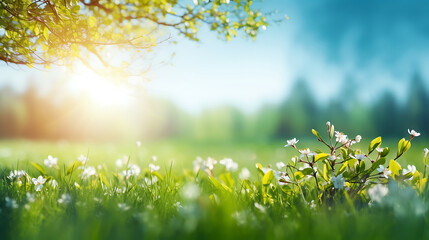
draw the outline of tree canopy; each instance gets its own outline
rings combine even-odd
[[[150,50],[159,43],[169,39],[174,31],[188,39],[198,41],[198,31],[203,24],[209,25],[210,29],[227,40],[241,33],[254,38],[260,29],[265,29],[268,24],[267,17],[268,13],[264,14],[253,5],[251,0],[119,0],[0,0],[0,60],[7,63],[31,66],[40,65],[47,67],[53,64],[62,65],[71,65],[77,60],[92,68],[96,66],[119,68],[127,68],[132,59],[119,63],[108,60],[108,54],[113,51],[121,51],[139,53]],[[95,58],[97,61],[88,61]]]

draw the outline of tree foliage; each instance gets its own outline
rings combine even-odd
[[[107,53],[118,50],[142,54],[142,51],[149,51],[160,42],[168,40],[172,31],[192,40],[198,41],[197,31],[204,24],[209,25],[210,29],[229,41],[240,33],[254,38],[259,31],[268,25],[266,15],[254,7],[251,0],[104,0],[1,0],[0,5],[0,60],[7,63],[27,65],[31,67],[36,64],[48,67],[52,64],[65,65],[72,64],[77,59],[93,68],[97,66],[126,68],[134,59],[128,58],[125,63],[121,61],[119,65],[115,60],[109,60]],[[96,64],[89,59],[97,59]]]

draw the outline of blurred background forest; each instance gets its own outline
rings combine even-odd
[[[111,101],[109,105],[93,99],[104,90],[93,83],[91,88],[86,88],[84,84],[90,84],[91,76],[82,78],[82,88],[73,92],[68,81],[76,82],[76,77],[69,77],[60,69],[50,69],[51,75],[45,78],[38,70],[28,69],[21,71],[5,65],[0,66],[0,138],[6,139],[85,140],[107,141],[176,139],[206,141],[267,141],[307,136],[311,135],[311,128],[323,130],[327,121],[331,121],[338,129],[352,136],[358,133],[367,138],[379,136],[402,138],[408,128],[421,132],[423,137],[429,136],[429,69],[425,67],[429,64],[429,17],[429,2],[422,0],[401,1],[367,0],[348,2],[340,0],[303,1],[291,0],[254,1],[262,10],[271,11],[276,8],[276,14],[285,16],[287,20],[280,24],[273,24],[259,34],[255,41],[238,38],[226,43],[218,39],[207,29],[202,28],[199,43],[190,42],[173,35],[178,44],[160,44],[155,50],[156,56],[149,63],[153,81],[148,89],[133,88],[125,105],[114,94],[103,98]],[[168,64],[158,64],[164,61]]]
[[[18,138],[56,140],[66,139],[71,140],[99,140],[110,141],[130,139],[148,140],[165,139],[186,139],[190,140],[223,141],[238,140],[242,141],[275,140],[309,135],[312,128],[322,128],[325,122],[331,120],[341,130],[351,134],[363,134],[367,136],[383,135],[388,137],[401,136],[406,133],[404,126],[423,132],[429,132],[429,114],[427,107],[429,96],[424,80],[418,72],[409,78],[408,94],[405,101],[399,101],[391,91],[381,91],[368,103],[359,101],[359,93],[355,91],[356,83],[353,77],[347,77],[338,92],[326,103],[319,103],[315,97],[318,94],[309,88],[309,80],[301,78],[296,80],[290,91],[282,101],[275,104],[267,104],[252,113],[242,111],[234,106],[220,106],[206,109],[196,115],[188,113],[169,100],[151,96],[141,91],[137,91],[133,94],[131,102],[126,105],[100,106],[92,100],[89,94],[82,93],[77,96],[67,92],[67,88],[59,82],[44,91],[32,84],[23,93],[16,93],[6,86],[0,89],[0,138]]]

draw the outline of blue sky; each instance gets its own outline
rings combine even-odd
[[[252,111],[267,103],[277,103],[287,96],[295,79],[302,77],[308,79],[315,96],[322,102],[336,95],[342,82],[346,76],[353,76],[359,83],[356,90],[360,98],[367,101],[372,100],[380,89],[391,89],[400,98],[405,96],[406,82],[413,72],[419,70],[423,76],[429,76],[424,67],[429,61],[427,42],[429,35],[426,30],[429,23],[424,13],[429,11],[429,4],[416,0],[408,2],[392,1],[387,5],[381,0],[372,1],[366,0],[346,4],[340,0],[317,1],[279,0],[271,1],[266,0],[259,6],[268,11],[277,8],[279,16],[288,15],[291,19],[280,24],[270,26],[253,41],[245,38],[237,38],[228,43],[219,39],[214,34],[204,29],[200,33],[201,41],[197,43],[178,38],[178,45],[162,44],[155,49],[155,60],[148,74],[151,81],[146,90],[149,94],[169,99],[189,112],[196,113],[205,108],[225,104],[237,106],[246,111]],[[42,79],[52,81],[62,74],[60,69],[45,72],[1,65],[0,85],[11,85],[18,89],[22,89],[30,78]],[[166,60],[168,64],[160,64],[160,60]],[[172,51],[176,55],[170,59]]]

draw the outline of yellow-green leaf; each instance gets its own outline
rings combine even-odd
[[[314,129],[312,129],[312,133],[318,138],[321,139],[321,135]]]
[[[315,158],[315,162],[327,159],[329,156],[329,154],[324,153],[320,153],[316,155]]]
[[[90,16],[88,19],[88,23],[89,27],[94,27],[96,25],[97,21],[95,17],[94,16]]]
[[[263,176],[262,181],[263,185],[268,185],[270,184],[272,179],[274,178],[274,174],[272,170],[269,171]]]
[[[368,148],[368,152],[369,152],[368,154],[372,153],[375,149],[381,145],[382,141],[381,137],[378,137],[376,138],[370,142],[370,144]]]
[[[42,175],[46,175],[46,172],[42,166],[34,162],[30,162],[30,164],[34,166]]]
[[[389,164],[389,170],[391,171],[391,175],[393,176],[398,175],[399,177],[399,170],[401,170],[401,166],[394,160],[392,159]]]
[[[69,175],[76,169],[83,164],[82,163],[81,161],[75,161],[67,168],[66,175]]]
[[[43,35],[44,36],[47,41],[49,37],[49,29],[48,28],[44,28]]]

